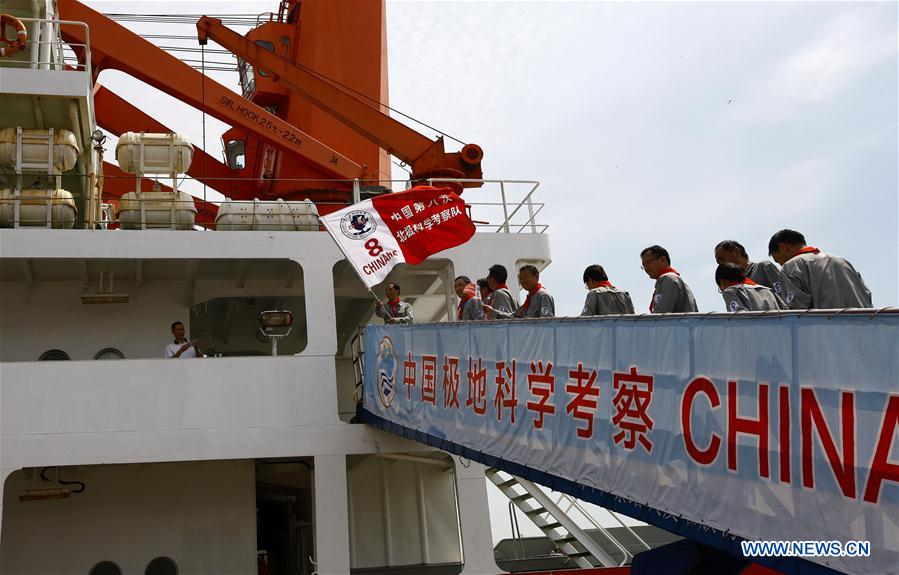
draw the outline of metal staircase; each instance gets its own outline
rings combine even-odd
[[[609,567],[618,565],[593,538],[586,533],[564,512],[550,498],[543,490],[531,482],[489,467],[485,473],[488,479],[553,542],[560,552],[567,556],[580,568]],[[618,541],[605,533],[611,543],[625,552],[625,562],[631,556]]]

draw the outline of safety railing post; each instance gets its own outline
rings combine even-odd
[[[532,194],[536,187],[527,195],[526,199],[532,233],[536,233],[536,224],[534,220],[534,213],[532,199]]]
[[[508,208],[506,200],[505,187],[505,181],[500,179],[500,185],[502,206],[504,217],[504,222],[502,228],[506,233],[510,233],[509,219]]]

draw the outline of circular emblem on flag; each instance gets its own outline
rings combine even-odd
[[[654,303],[657,304],[661,301],[662,297],[662,295],[663,294],[659,293],[654,296]]]
[[[396,387],[397,357],[391,340],[389,336],[384,336],[379,343],[378,348],[376,371],[377,375],[378,396],[385,408],[389,408],[396,396]]]
[[[781,282],[773,282],[772,286],[774,290],[776,293],[780,293],[782,290],[782,286]]]
[[[736,300],[733,300],[729,302],[729,308],[731,312],[736,312],[738,307],[738,304]]]
[[[351,239],[361,240],[372,234],[376,228],[376,222],[369,212],[362,210],[357,210],[348,213],[343,216],[340,221],[340,228],[342,233],[347,237]]]

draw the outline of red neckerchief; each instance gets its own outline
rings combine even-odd
[[[805,246],[798,251],[796,255],[804,254],[806,253],[819,254],[820,252],[821,251],[817,248],[812,246]]]
[[[680,274],[675,269],[671,267],[667,267],[662,270],[659,274],[659,279],[663,275],[669,273],[673,273],[680,277]],[[653,310],[654,304],[654,297],[651,301],[649,307],[650,312],[654,311]]]
[[[470,296],[464,297],[464,295],[460,300],[458,307],[457,320],[461,321],[463,313],[463,308],[466,302],[473,298]]]
[[[387,302],[388,304],[391,308],[393,313],[392,313],[391,317],[394,318],[398,317],[398,307],[400,302],[400,298],[398,297],[393,301],[389,301]]]
[[[726,289],[735,285],[759,285],[755,281],[748,277],[746,277],[741,281],[733,281],[727,282]]]
[[[533,289],[533,290],[529,292],[522,306],[524,312],[523,316],[527,314],[527,313],[532,295],[542,288],[542,286],[539,282]]]
[[[496,289],[493,293],[500,290],[501,289],[506,289],[508,292],[508,287],[507,285],[503,283],[504,284],[498,284]]]
[[[607,287],[614,288],[610,281],[601,281],[597,283],[599,287]]]

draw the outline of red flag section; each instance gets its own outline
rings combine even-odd
[[[418,186],[401,193],[387,194],[373,198],[372,204],[397,240],[406,263],[417,264],[431,255],[466,242],[475,232],[475,226],[467,216],[463,200],[449,189],[426,186]]]
[[[475,233],[475,226],[467,215],[463,200],[449,189],[426,186],[418,186],[403,192],[387,194],[359,203],[319,218],[366,285],[370,288],[384,280],[395,265],[401,262],[416,264],[441,251],[465,243]]]

